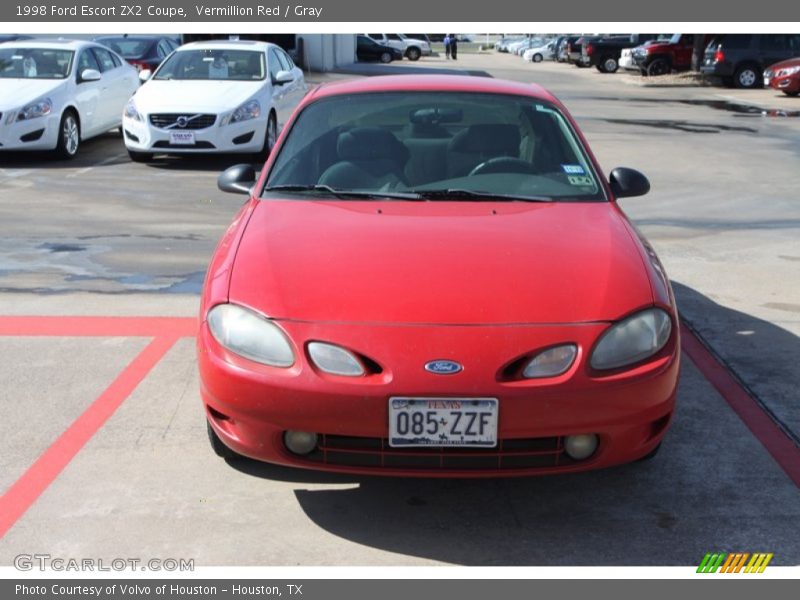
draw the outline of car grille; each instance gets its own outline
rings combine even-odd
[[[322,434],[316,451],[302,458],[310,462],[325,465],[383,469],[403,469],[425,471],[450,470],[457,471],[484,470],[538,470],[571,465],[577,462],[565,455],[562,437],[557,437],[499,440],[497,448],[455,448],[451,447],[391,448],[386,438],[357,437]]]
[[[167,141],[158,141],[153,144],[153,148],[186,150],[187,149],[215,149],[216,147],[211,142],[205,141],[198,141],[193,144],[172,144]]]
[[[175,113],[159,113],[155,114],[151,114],[149,118],[152,125],[158,128],[164,129],[193,130],[203,129],[212,126],[216,120],[216,115],[212,114],[197,114]],[[182,117],[186,118],[186,124],[182,127],[178,124],[178,120]]]

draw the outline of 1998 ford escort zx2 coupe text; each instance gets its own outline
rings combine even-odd
[[[616,198],[646,194],[648,179],[632,169],[616,168],[607,181],[564,105],[540,87],[491,79],[453,76],[389,76],[321,86],[300,104],[257,180],[251,166],[237,165],[219,176],[221,189],[251,194],[220,243],[209,268],[202,299],[198,352],[203,397],[213,448],[224,457],[239,455],[290,466],[358,473],[425,476],[497,476],[532,475],[606,467],[650,456],[657,450],[674,412],[679,366],[679,330],[674,298],[662,265],[619,208]]]

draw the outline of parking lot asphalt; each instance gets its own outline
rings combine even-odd
[[[0,156],[0,355],[3,451],[0,455],[0,565],[11,565],[16,554],[38,552],[67,557],[193,557],[199,565],[695,565],[709,551],[774,552],[773,564],[800,564],[800,484],[792,471],[800,425],[796,357],[800,348],[800,208],[796,180],[800,151],[800,119],[726,110],[726,100],[785,111],[788,101],[767,90],[746,93],[718,88],[644,87],[618,76],[551,63],[532,65],[505,54],[462,55],[458,67],[499,77],[541,83],[562,99],[579,123],[606,173],[620,164],[640,169],[652,179],[650,195],[622,200],[622,206],[655,247],[673,281],[682,317],[711,351],[684,357],[677,416],[659,455],[650,462],[577,475],[494,481],[393,479],[323,475],[243,461],[227,463],[213,456],[206,441],[191,334],[204,272],[214,246],[243,200],[216,190],[215,175],[238,158],[167,158],[146,166],[129,162],[118,133],[87,142],[75,162],[59,162],[42,155]],[[735,410],[731,389],[712,377],[714,359],[772,429]],[[419,68],[454,68],[442,59],[422,59]]]

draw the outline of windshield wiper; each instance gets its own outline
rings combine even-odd
[[[390,192],[337,189],[325,184],[305,185],[300,185],[289,184],[285,185],[278,185],[266,187],[263,191],[268,192],[284,191],[285,192],[322,192],[330,194],[340,199],[353,198],[384,199],[418,200],[422,197],[417,193]]]
[[[443,200],[454,199],[482,201],[496,201],[500,202],[507,201],[542,202],[550,202],[554,200],[551,197],[543,196],[517,195],[513,194],[500,194],[491,192],[479,191],[456,188],[450,188],[446,189],[422,190],[414,190],[422,199],[429,200]]]

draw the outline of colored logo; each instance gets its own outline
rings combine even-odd
[[[737,573],[741,572],[748,573],[763,573],[773,556],[773,553],[707,553],[704,557],[696,571],[698,573]]]
[[[461,371],[463,367],[458,362],[447,360],[435,360],[426,364],[424,368],[427,371],[434,374],[455,374]]]

